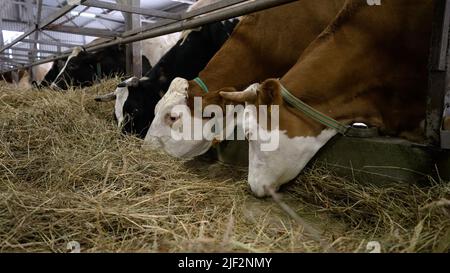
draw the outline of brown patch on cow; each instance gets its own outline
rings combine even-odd
[[[368,4],[363,2],[365,1],[355,0],[347,0],[340,12],[337,15],[335,19],[317,38],[317,40],[322,41],[332,37],[334,33],[338,30],[339,30],[341,26],[345,25],[351,17],[353,17],[358,10],[367,5]]]
[[[253,83],[260,82],[272,77],[282,77],[296,62],[302,53],[319,34],[334,20],[346,1],[342,0],[310,0],[306,1],[299,1],[252,14],[243,18],[227,41],[211,60],[199,76],[207,85],[211,91],[218,90],[224,87],[233,87],[239,90],[243,90]],[[190,85],[189,90],[197,93],[202,90],[196,85]]]
[[[22,69],[17,72],[8,72],[1,74],[0,79],[6,81],[7,83],[19,83],[23,78],[28,76],[28,72],[26,70]],[[13,73],[18,73],[18,81],[16,82],[14,79]]]
[[[379,8],[365,5],[359,5],[354,1],[347,1],[347,6],[343,8],[338,17],[304,52],[297,63],[281,80],[286,88],[297,97],[318,111],[335,119],[344,124],[350,124],[354,122],[361,122],[381,128],[383,132],[393,136],[404,136],[410,139],[421,139],[422,134],[417,129],[425,114],[425,94],[427,79],[427,65],[433,4],[431,0],[422,1],[412,6],[405,0],[384,2]],[[280,115],[280,128],[287,130],[289,136],[302,136],[309,133],[318,134],[326,127],[308,118],[297,110],[289,106],[283,106]]]
[[[194,97],[202,97],[202,109],[209,105],[216,105],[221,107],[224,112],[226,105],[236,105],[236,103],[232,101],[223,99],[219,94],[221,92],[233,92],[238,91],[232,87],[227,87],[205,93],[203,90],[198,90],[194,88],[190,88],[194,85],[198,85],[194,82],[189,82],[189,86],[190,86],[188,93],[187,105],[193,114],[194,112]]]

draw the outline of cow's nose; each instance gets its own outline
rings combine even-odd
[[[152,136],[148,134],[145,138],[145,140],[142,146],[143,149],[148,151],[161,149],[163,146],[160,140],[156,137]]]

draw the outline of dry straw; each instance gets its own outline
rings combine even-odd
[[[82,252],[214,252],[320,252],[329,248],[341,252],[365,252],[368,241],[379,241],[382,252],[448,252],[450,248],[450,185],[440,181],[432,181],[434,185],[424,188],[400,185],[382,188],[363,186],[333,176],[325,170],[314,168],[305,172],[295,181],[282,189],[282,203],[289,208],[290,216],[271,199],[258,199],[252,196],[246,181],[246,170],[222,165],[205,158],[189,161],[177,160],[161,153],[141,151],[142,140],[122,136],[114,124],[112,113],[114,104],[98,104],[92,100],[96,95],[113,91],[118,79],[112,79],[90,88],[63,93],[47,90],[18,90],[4,85],[0,87],[0,252],[66,252],[69,241],[79,241]],[[310,237],[297,220],[292,217],[292,211],[326,242],[326,246]]]

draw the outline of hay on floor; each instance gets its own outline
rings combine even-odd
[[[118,79],[111,79],[90,88],[62,93],[49,90],[18,90],[0,84],[0,252],[66,252],[68,241],[80,242],[81,252],[211,252],[317,252],[324,251],[323,246],[309,237],[298,223],[290,217],[271,199],[258,199],[252,196],[246,181],[246,170],[200,159],[188,161],[179,160],[160,153],[141,150],[142,141],[132,137],[124,137],[116,127],[112,115],[113,103],[99,104],[93,101],[95,95],[113,91]],[[313,169],[304,173],[294,182],[282,188],[283,201],[321,232],[322,236],[334,250],[344,252],[365,252],[368,241],[379,241],[382,252],[448,252],[450,248],[450,185],[441,181],[435,181],[432,187],[423,188],[402,185],[385,188],[363,186],[335,177],[325,170]]]

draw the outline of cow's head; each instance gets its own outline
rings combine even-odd
[[[145,139],[145,145],[154,148],[163,147],[166,152],[173,156],[181,158],[191,158],[202,154],[209,150],[212,145],[212,141],[200,138],[195,139],[193,136],[187,140],[181,140],[172,137],[172,133],[183,127],[183,119],[192,119],[191,125],[198,124],[204,124],[205,120],[200,117],[191,116],[186,113],[175,113],[176,110],[189,109],[189,94],[188,96],[189,82],[181,78],[175,78],[170,85],[168,90],[155,107],[155,116]],[[192,127],[190,132],[194,133]]]
[[[140,137],[144,138],[153,119],[155,106],[168,89],[174,77],[194,78],[205,66],[214,54],[227,39],[239,20],[228,21],[209,24],[196,31],[190,32],[164,55],[152,69],[146,75],[141,81],[134,80],[130,80],[125,91],[124,86],[125,82],[121,84],[117,90],[122,93],[126,93],[126,99],[116,101],[116,109],[121,109],[121,114],[116,116],[118,121],[126,117],[126,122],[123,122],[123,133],[136,134]],[[108,97],[113,99],[115,95],[113,91]],[[104,101],[105,99],[99,97],[96,101]],[[134,82],[138,85],[133,86]]]
[[[196,84],[177,77],[172,83],[168,91],[158,104],[155,110],[155,117],[145,140],[145,144],[153,148],[158,147],[163,149],[168,153],[174,156],[184,158],[191,158],[206,152],[216,140],[204,133],[201,139],[193,140],[175,139],[173,132],[181,128],[186,117],[179,113],[178,108],[182,106],[191,109],[189,118],[194,125],[196,121],[204,125],[212,120],[212,118],[198,118],[193,111],[195,98],[202,97],[202,110],[213,105],[223,109],[223,116],[213,117],[222,121],[217,124],[225,125],[212,133],[227,137],[230,133],[227,122],[230,114],[234,117],[235,113],[226,111],[227,105],[246,105],[243,116],[234,122],[239,127],[243,127],[243,131],[249,142],[249,175],[248,180],[252,190],[259,197],[266,196],[268,187],[276,189],[281,185],[295,178],[320,148],[332,137],[337,133],[333,130],[326,129],[316,124],[309,126],[310,121],[306,122],[291,110],[284,102],[281,95],[281,86],[277,80],[268,80],[261,84],[253,84],[244,91],[238,92],[232,88],[227,88],[202,94],[192,92],[190,86]],[[268,147],[267,143],[272,143],[275,138],[279,143],[273,148]],[[261,123],[263,114],[266,120]]]
[[[84,48],[76,47],[67,59],[62,67],[58,64],[51,69],[48,74],[50,77],[46,76],[45,81],[47,82],[51,82],[50,87],[57,89],[67,89],[71,86],[85,87],[90,86],[97,80],[103,77],[124,73],[125,69],[125,52],[123,48],[118,46],[113,46],[113,47],[102,49],[96,52],[87,52]],[[149,62],[148,61],[143,63],[145,64]],[[54,73],[56,69],[58,72]]]
[[[133,77],[119,84],[114,92],[101,96],[96,97],[95,100],[99,102],[105,102],[115,100],[115,106],[114,115],[117,122],[118,126],[122,128],[122,132],[126,134],[135,134],[141,138],[144,138],[153,119],[155,106],[161,97],[157,92],[152,92],[155,88],[152,87],[152,81],[148,78],[144,77],[140,79]]]

